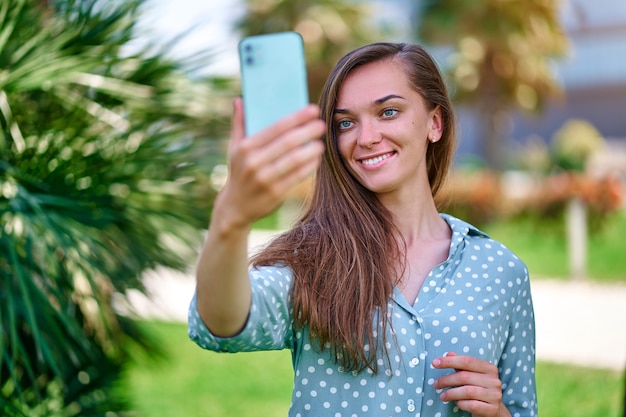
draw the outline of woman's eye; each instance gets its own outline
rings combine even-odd
[[[395,116],[397,114],[398,110],[394,109],[385,109],[382,114],[383,114],[383,117],[387,118]]]
[[[339,130],[344,130],[349,128],[352,126],[352,122],[348,120],[342,120],[337,123]]]

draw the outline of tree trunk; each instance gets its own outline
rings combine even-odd
[[[508,126],[509,112],[507,103],[503,102],[501,93],[497,81],[498,78],[491,64],[493,52],[488,49],[486,58],[480,69],[479,101],[476,104],[479,114],[479,138],[481,145],[481,152],[487,166],[499,174],[505,169],[507,164],[508,134]]]

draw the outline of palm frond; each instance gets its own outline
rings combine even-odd
[[[208,217],[214,193],[207,182],[214,156],[206,153],[207,134],[217,140],[223,136],[229,81],[193,80],[180,64],[165,56],[164,51],[126,50],[125,45],[132,40],[141,0],[117,2],[57,0],[53,10],[45,11],[35,0],[7,0],[0,5],[0,409],[3,415],[97,416],[123,408],[123,401],[117,403],[112,389],[125,361],[140,351],[158,352],[151,340],[132,319],[115,310],[113,299],[126,296],[129,290],[145,291],[142,280],[144,271],[161,266],[185,270],[195,257]],[[101,402],[96,394],[98,388],[107,393]]]

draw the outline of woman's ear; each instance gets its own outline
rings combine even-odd
[[[442,114],[441,110],[438,105],[430,114],[430,124],[428,134],[428,140],[433,143],[434,143],[440,140],[443,134],[443,129],[444,123]]]

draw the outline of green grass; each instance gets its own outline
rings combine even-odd
[[[132,402],[139,417],[286,417],[290,402],[292,383],[291,357],[288,351],[229,354],[218,354],[200,349],[187,338],[186,325],[177,323],[146,323],[147,329],[155,334],[162,343],[167,356],[164,360],[156,363],[142,362],[129,368],[122,387]],[[621,417],[624,380],[619,372],[583,368],[540,362],[537,368],[537,379],[540,417]]]
[[[188,339],[186,325],[177,323],[147,323],[147,328],[156,335],[166,353],[166,358],[155,363],[143,362],[129,368],[122,388],[133,403],[139,417],[217,417],[226,416],[251,417],[255,416],[272,417],[285,417],[289,406],[292,383],[291,359],[288,351],[232,354],[219,354],[201,349]]]
[[[623,417],[624,380],[623,375],[618,372],[561,365],[543,362],[538,362],[536,373],[538,391],[539,417]]]
[[[483,230],[506,245],[525,261],[533,277],[546,278],[567,279],[569,275],[568,266],[568,256],[565,235],[562,224],[545,222],[540,225],[530,220],[522,220],[499,222],[484,226]],[[626,211],[622,211],[610,219],[603,229],[589,236],[588,245],[588,276],[590,280],[601,282],[626,282],[626,240],[624,236],[626,232]]]

